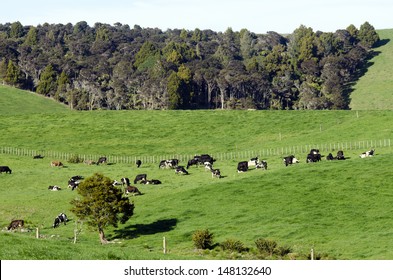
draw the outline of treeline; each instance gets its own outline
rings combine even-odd
[[[379,37],[373,26],[366,22],[358,29],[353,25],[333,33],[315,32],[310,28],[302,25],[291,34],[283,36],[277,33],[257,34],[245,29],[235,33],[230,27],[224,32],[196,29],[192,31],[175,29],[163,31],[159,29],[132,27],[118,23],[112,25],[97,23],[92,27],[83,21],[76,24],[46,24],[35,26],[24,26],[19,22],[0,24],[0,82],[39,93],[69,105],[71,109],[83,110],[106,109],[116,110],[129,109],[348,109],[351,85],[361,74],[373,54],[372,47],[378,43]]]

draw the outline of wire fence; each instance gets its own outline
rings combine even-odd
[[[391,147],[391,139],[385,139],[381,140],[368,140],[321,144],[310,144],[293,146],[270,148],[258,149],[246,151],[240,151],[217,153],[209,153],[212,157],[218,160],[243,160],[258,156],[260,158],[266,158],[272,156],[282,156],[302,154],[308,153],[312,149],[319,149],[321,153],[341,150],[345,151],[356,150],[363,150],[365,151],[374,148]],[[76,157],[83,161],[97,161],[100,157],[105,156],[110,163],[119,163],[134,164],[136,160],[140,160],[144,163],[158,163],[162,160],[167,159],[179,159],[180,162],[185,162],[194,157],[194,154],[178,154],[130,156],[124,155],[100,155],[69,153],[65,152],[53,151],[35,150],[11,147],[0,147],[0,154],[5,154],[12,155],[33,157],[39,155],[47,158],[66,161]]]

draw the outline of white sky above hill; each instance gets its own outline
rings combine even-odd
[[[92,27],[96,22],[111,24],[118,22],[131,26],[138,25],[144,28],[159,28],[164,31],[168,29],[210,29],[214,31],[225,31],[229,26],[235,31],[239,31],[244,28],[256,33],[265,33],[269,31],[275,31],[279,33],[291,33],[302,24],[316,31],[333,32],[339,29],[344,29],[353,23],[358,29],[366,20],[377,29],[393,28],[393,22],[392,18],[393,0],[247,0],[198,0],[194,1],[170,0],[70,0],[65,1],[47,0],[20,0],[18,1],[5,1],[0,5],[1,12],[0,23],[20,21],[24,25],[35,25],[46,23],[63,24],[85,21]]]

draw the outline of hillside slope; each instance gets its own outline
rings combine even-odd
[[[369,62],[372,64],[368,69],[364,76],[361,77],[354,87],[354,90],[351,95],[350,109],[356,110],[393,109],[393,76],[391,73],[391,66],[393,63],[393,29],[388,29],[384,30],[379,30],[378,33],[382,42],[381,46],[377,47],[375,51],[380,53]]]
[[[21,90],[7,86],[0,85],[0,115],[8,115],[6,116],[23,114],[46,113],[56,113],[69,111],[65,105],[31,92]]]

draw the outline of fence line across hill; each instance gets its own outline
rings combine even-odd
[[[209,153],[212,157],[218,160],[245,160],[257,156],[260,158],[264,158],[272,156],[282,156],[302,154],[308,153],[312,148],[319,149],[321,153],[333,152],[340,150],[346,151],[355,150],[363,150],[365,151],[374,148],[391,147],[391,139],[385,139],[381,140],[368,140],[345,142],[322,144],[311,144],[292,146],[273,148],[269,148],[245,151],[240,151],[220,153]],[[136,160],[140,160],[144,163],[158,163],[162,160],[175,158],[184,163],[193,158],[194,154],[170,154],[157,156],[157,155],[150,156],[146,155],[135,156],[119,155],[91,155],[53,151],[35,150],[11,147],[0,147],[0,154],[6,154],[20,156],[28,156],[32,157],[40,155],[47,158],[66,161],[77,156],[83,161],[88,160],[96,161],[102,156],[106,156],[109,163],[121,163],[134,164]]]

